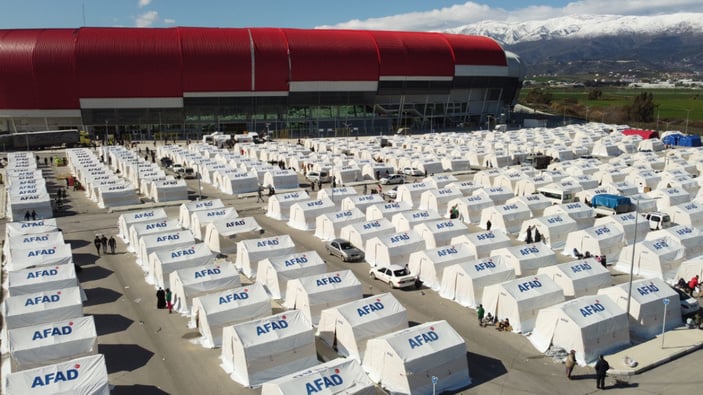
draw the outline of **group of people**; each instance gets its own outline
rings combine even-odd
[[[116,245],[116,241],[114,236],[110,236],[109,240],[104,234],[102,235],[96,235],[94,240],[94,244],[96,248],[98,256],[102,255],[101,254],[101,248],[103,253],[103,254],[107,254],[108,245],[111,251],[111,254],[115,254]]]
[[[450,219],[459,219],[461,215],[460,214],[459,210],[456,204],[450,208],[449,216],[450,214]]]
[[[263,202],[265,203],[263,196],[264,187],[260,185],[259,186],[257,190],[257,203]],[[273,186],[271,185],[269,186],[268,187],[268,195],[269,197],[274,195],[275,194],[275,190]]]
[[[491,326],[495,326],[497,330],[502,331],[508,331],[512,330],[509,318],[506,317],[505,319],[500,321],[489,312],[486,314],[484,307],[480,303],[477,309],[477,315],[480,327]]]
[[[160,286],[156,293],[157,303],[157,309],[163,309],[167,308],[170,315],[173,308],[172,293],[170,288],[162,289]]]
[[[542,235],[539,231],[536,226],[531,225],[527,227],[526,231],[526,235],[525,242],[528,244],[543,242],[547,243],[546,242]]]
[[[688,292],[691,297],[694,297],[694,293],[696,289],[700,284],[699,279],[699,275],[695,275],[687,282],[682,278],[679,279],[677,283],[677,287]]]
[[[26,221],[33,220],[33,221],[37,219],[37,214],[35,210],[32,210],[31,212],[28,210],[27,210],[24,216],[24,220]]]

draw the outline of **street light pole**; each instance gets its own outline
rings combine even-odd
[[[687,113],[685,126],[685,130],[684,133],[687,134],[688,127],[689,121],[689,115],[691,110],[690,109],[686,109]]]
[[[628,321],[630,314],[630,308],[632,291],[633,279],[634,264],[635,256],[635,251],[637,235],[637,230],[639,215],[639,199],[633,199],[636,201],[635,222],[632,249],[631,264],[629,273],[629,277],[628,296],[626,306],[626,312],[628,316]]]
[[[104,144],[106,147],[108,140],[108,128],[109,120],[106,119],[105,122],[105,133]]]

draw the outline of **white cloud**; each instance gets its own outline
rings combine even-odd
[[[166,24],[167,24],[171,25],[176,23],[175,19],[169,18],[164,18],[163,22]]]
[[[148,6],[151,2],[153,0],[138,0],[138,7],[141,8]]]
[[[135,17],[135,27],[151,27],[158,19],[158,11],[147,11]]]
[[[448,7],[426,11],[414,12],[364,20],[353,20],[333,25],[324,25],[317,28],[365,29],[401,30],[416,31],[431,31],[444,30],[482,21],[488,20],[509,21],[521,21],[540,20],[570,15],[598,14],[633,15],[650,15],[676,13],[684,10],[688,12],[703,12],[703,3],[699,0],[669,0],[665,2],[656,2],[649,0],[632,0],[624,1],[602,0],[583,0],[572,2],[561,8],[539,5],[533,5],[523,8],[509,11],[501,8],[492,8],[488,5],[470,1]]]

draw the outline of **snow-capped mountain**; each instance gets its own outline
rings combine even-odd
[[[449,33],[489,36],[504,44],[511,45],[523,42],[571,38],[590,38],[604,36],[612,36],[638,34],[662,35],[671,35],[703,33],[703,13],[678,13],[667,15],[645,16],[600,15],[575,15],[538,21],[511,22],[495,21],[488,20],[448,30]]]

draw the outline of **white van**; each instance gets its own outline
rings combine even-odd
[[[542,187],[539,187],[536,192],[544,196],[555,204],[561,204],[568,203],[576,201],[574,193],[561,189],[546,186]]]
[[[658,230],[668,228],[671,226],[671,220],[669,215],[664,213],[658,212],[653,212],[645,214],[646,221],[648,221],[650,230]]]

